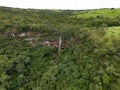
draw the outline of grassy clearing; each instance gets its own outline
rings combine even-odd
[[[89,17],[97,18],[95,17],[99,16],[105,17],[114,18],[120,15],[120,9],[113,9],[115,10],[107,9],[101,9],[99,10],[87,10],[89,11],[85,10],[87,11],[82,11],[76,14],[75,17],[80,18],[91,18]],[[73,17],[74,17],[74,16],[73,15]]]
[[[106,35],[104,36],[111,38],[109,37],[120,39],[120,26],[118,27],[109,27],[104,31],[106,31]]]

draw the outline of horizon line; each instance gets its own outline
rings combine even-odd
[[[67,9],[57,8],[29,8],[21,7],[23,8],[19,7],[16,7],[12,6],[14,7],[10,6],[0,6],[0,7],[9,8],[22,9],[29,9],[33,10],[31,9],[36,10],[93,10],[106,9],[110,9],[114,8],[115,9],[119,9],[120,7],[112,7],[110,8],[111,7],[107,8],[109,7],[96,8],[92,8],[80,9],[69,9],[65,8]]]

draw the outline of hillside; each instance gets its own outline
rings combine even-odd
[[[120,30],[120,9],[113,9],[115,8],[107,9],[85,10],[48,10],[28,9],[24,9],[4,7],[0,7],[0,90],[120,90]],[[59,42],[60,35],[62,41],[60,49],[58,49],[60,40]]]

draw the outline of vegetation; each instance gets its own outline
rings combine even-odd
[[[110,37],[114,38],[112,37],[120,39],[120,27],[119,26],[117,27],[112,27],[106,28],[106,37],[107,37],[111,38]]]
[[[120,13],[120,9],[116,9],[112,8],[110,9],[88,10],[45,10],[23,9],[3,7],[0,7],[0,90],[120,90],[120,45],[120,16],[119,18]],[[58,44],[60,35],[62,38],[62,44],[61,49],[62,50],[58,51]]]

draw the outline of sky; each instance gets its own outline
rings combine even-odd
[[[42,9],[70,9],[75,10],[88,9],[92,9],[107,8],[120,8],[120,0],[0,0],[0,6],[14,7],[21,8],[27,8]]]

